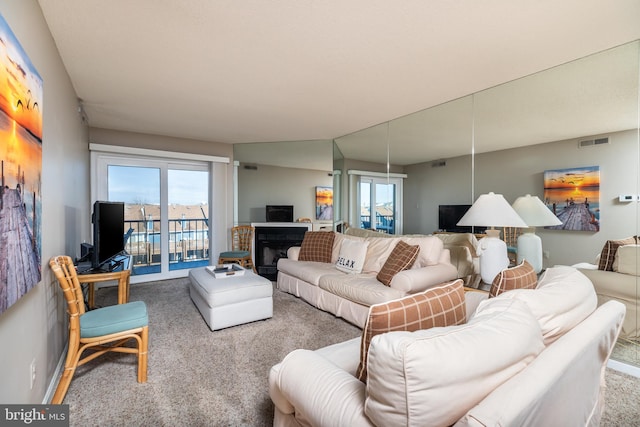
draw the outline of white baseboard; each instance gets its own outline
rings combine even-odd
[[[619,361],[609,359],[607,366],[612,369],[635,377],[640,378],[640,367],[633,366]]]
[[[68,347],[68,341],[62,352],[46,392],[44,396],[42,404],[49,404],[57,387],[58,381],[62,371],[64,368]]]

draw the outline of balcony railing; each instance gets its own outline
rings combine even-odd
[[[169,220],[169,269],[173,270],[189,268],[208,264],[210,258],[207,219],[181,219]],[[160,239],[160,220],[125,220],[126,238],[125,250],[133,257],[133,274],[144,274],[160,272],[160,266],[162,250]]]
[[[394,215],[384,215],[376,214],[374,227],[371,226],[371,215],[360,215],[360,228],[367,229],[374,229],[381,232],[389,234],[395,234]]]

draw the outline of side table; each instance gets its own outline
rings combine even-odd
[[[127,255],[120,258],[111,266],[111,270],[97,269],[88,270],[77,276],[81,285],[86,284],[88,285],[87,305],[89,309],[95,309],[95,283],[113,281],[118,281],[118,304],[123,304],[129,302],[130,275],[131,271],[131,256]]]

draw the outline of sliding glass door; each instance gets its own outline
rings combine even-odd
[[[123,233],[126,251],[133,257],[132,276],[148,275],[150,280],[180,276],[172,272],[209,264],[210,251],[209,232],[209,189],[210,175],[207,162],[179,162],[157,159],[140,158],[128,156],[102,155],[97,160],[97,200],[118,201],[125,203],[125,223]]]
[[[398,219],[400,216],[400,205],[398,202],[398,188],[402,182],[400,179],[390,179],[362,176],[360,179],[359,189],[360,211],[360,228],[371,229],[390,234],[398,234]]]

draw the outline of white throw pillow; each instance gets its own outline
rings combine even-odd
[[[336,266],[337,269],[347,273],[357,274],[362,272],[367,252],[369,242],[347,239],[345,239],[342,243]]]
[[[631,244],[633,245],[628,245],[620,246],[616,254],[616,261],[614,261],[614,270],[620,273],[638,276],[640,257],[640,245]],[[616,267],[616,262],[617,264],[617,270]]]

